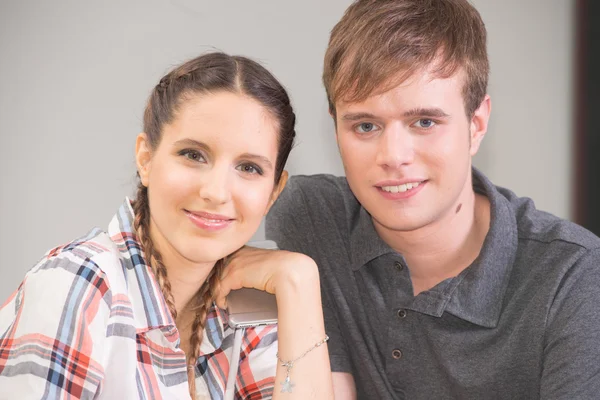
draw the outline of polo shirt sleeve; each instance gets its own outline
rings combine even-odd
[[[280,196],[271,209],[266,219],[266,238],[275,241],[280,249],[302,253],[311,257],[317,262],[321,276],[324,274],[323,267],[319,262],[317,251],[319,236],[315,234],[312,222],[313,218],[320,218],[318,211],[309,209],[299,179],[291,178]],[[334,305],[330,300],[330,296],[324,284],[325,279],[321,278],[321,290],[325,328],[327,334],[330,338],[328,345],[332,372],[352,372],[350,361],[344,339],[341,333]]]
[[[94,398],[105,375],[102,363],[102,349],[106,336],[106,328],[110,313],[110,307],[105,300],[105,295],[109,290],[103,273],[91,259],[77,257],[74,252],[66,251],[42,260],[28,273],[18,289],[0,308],[0,396],[10,393],[13,398],[26,399],[55,398]]]
[[[322,296],[323,308],[326,332],[330,338],[328,345],[331,368],[332,372],[342,372],[352,374],[352,367],[345,343],[345,339],[340,330],[337,315],[333,304],[332,303],[328,292],[322,289]]]
[[[544,347],[543,369],[540,394],[542,399],[597,399],[600,395],[600,248],[587,251],[564,275],[557,289],[556,295],[549,309]]]

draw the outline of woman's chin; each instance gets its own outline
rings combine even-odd
[[[225,245],[221,242],[214,242],[216,243],[198,244],[191,246],[181,252],[182,255],[189,261],[196,264],[205,264],[214,263],[228,256],[244,245],[242,244],[233,246]]]

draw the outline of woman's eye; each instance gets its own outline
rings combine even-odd
[[[417,127],[421,128],[426,129],[430,128],[435,125],[435,122],[433,120],[429,119],[421,119],[416,122]]]
[[[263,175],[263,173],[261,169],[257,166],[252,164],[242,164],[236,168],[242,172],[249,174],[254,174]]]
[[[199,152],[195,150],[187,149],[179,152],[180,155],[185,157],[190,160],[200,162],[206,161],[203,155]]]
[[[375,130],[376,130],[376,125],[372,123],[368,122],[364,122],[356,126],[356,131],[359,133],[369,133]]]

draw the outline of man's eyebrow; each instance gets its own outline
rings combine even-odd
[[[376,119],[375,115],[369,113],[363,112],[358,112],[354,113],[347,113],[343,115],[342,115],[341,119],[345,121],[356,121],[364,119]]]
[[[267,157],[260,155],[249,153],[244,153],[238,158],[245,159],[249,159],[264,164],[267,168],[272,169],[273,169],[273,165],[269,159]]]
[[[442,109],[438,108],[415,108],[405,112],[403,115],[405,117],[414,117],[418,116],[420,117],[441,118],[450,117]],[[356,121],[366,119],[376,119],[377,117],[373,114],[366,112],[358,112],[354,113],[346,113],[340,118],[344,121]]]
[[[442,109],[438,108],[415,108],[410,110],[409,110],[402,115],[405,117],[421,117],[442,118],[449,117],[449,115],[445,113]]]

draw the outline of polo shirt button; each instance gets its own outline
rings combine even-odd
[[[407,316],[407,311],[404,309],[400,309],[397,311],[397,315],[398,317],[403,319],[404,318]]]
[[[401,350],[397,349],[394,349],[392,352],[392,357],[397,360],[398,358],[399,360],[402,356],[402,354]]]
[[[404,267],[402,263],[400,261],[396,261],[394,264],[395,268],[399,271],[402,271]]]

